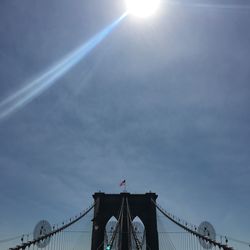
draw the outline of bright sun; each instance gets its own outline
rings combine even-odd
[[[154,14],[159,6],[160,0],[125,0],[128,13],[139,17],[147,17]]]

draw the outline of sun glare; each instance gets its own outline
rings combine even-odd
[[[159,6],[160,0],[125,0],[128,13],[139,17],[147,17],[153,15],[156,11]]]

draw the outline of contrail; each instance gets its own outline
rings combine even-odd
[[[90,52],[111,32],[127,15],[125,12],[124,14],[89,40],[77,49],[64,58],[58,63],[52,67],[50,69],[33,81],[29,83],[21,89],[16,92],[8,97],[0,103],[0,120],[11,114],[31,101],[46,90],[51,86],[61,77],[65,74],[82,59]]]

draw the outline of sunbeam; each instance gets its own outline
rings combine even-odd
[[[97,46],[122,20],[126,17],[127,13],[124,14],[89,40],[80,47],[61,60],[60,62],[53,66],[47,71],[36,79],[4,100],[0,104],[0,119],[4,118],[11,114],[31,101],[46,90],[51,86],[61,77],[65,74],[75,65]]]
[[[187,2],[177,1],[179,0],[173,1],[169,0],[165,2],[170,5],[174,5],[182,7],[189,7],[206,8],[223,9],[229,9],[248,10],[250,9],[250,5],[249,4],[245,4],[235,3],[236,4],[230,3],[219,3],[199,2],[200,1],[192,2]]]

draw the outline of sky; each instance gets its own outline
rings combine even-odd
[[[249,199],[250,183],[250,70],[250,6],[247,1],[172,0],[171,2],[163,1],[157,14],[150,18],[144,19],[128,16],[99,44],[89,54],[45,91],[28,103],[0,121],[0,191],[1,207],[0,234],[3,239],[31,231],[41,218],[55,223],[76,214],[91,204],[93,192],[120,193],[119,181],[126,179],[128,192],[135,193],[155,192],[159,195],[158,202],[169,211],[197,225],[204,220],[210,221],[218,233],[250,242],[250,203]],[[124,0],[42,0],[1,0],[0,5],[0,103],[38,77],[110,24],[125,12]]]

